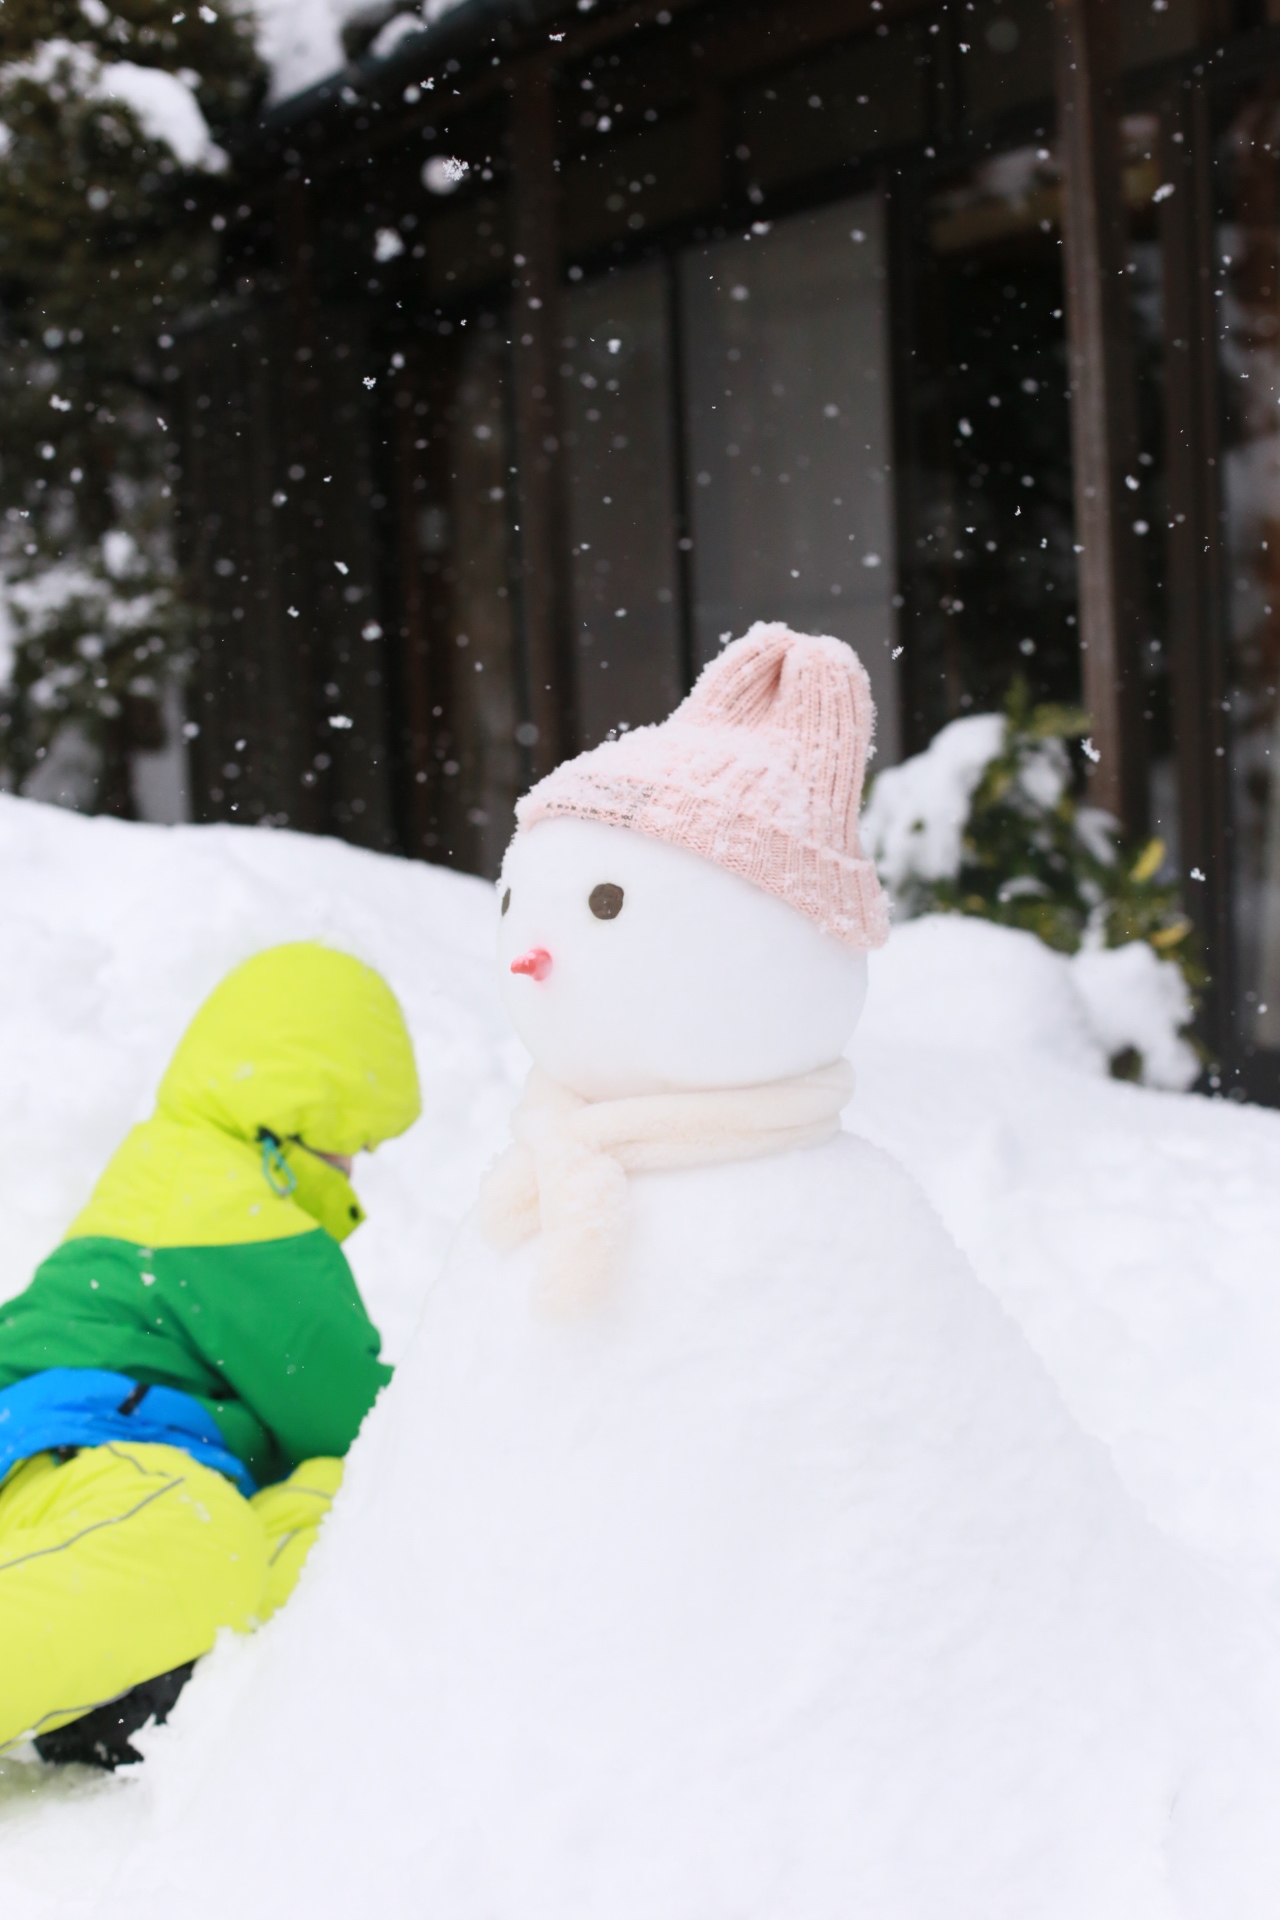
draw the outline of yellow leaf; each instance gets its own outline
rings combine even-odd
[[[1166,849],[1164,841],[1158,837],[1154,837],[1139,856],[1131,871],[1131,876],[1134,881],[1142,883],[1151,879],[1159,869],[1165,857]]]

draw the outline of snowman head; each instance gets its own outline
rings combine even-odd
[[[688,698],[664,724],[626,734],[558,768],[524,798],[500,882],[499,980],[513,1021],[540,1068],[590,1100],[634,1093],[744,1086],[809,1072],[839,1057],[853,1030],[866,992],[866,949],[887,937],[887,911],[872,864],[861,856],[856,819],[874,715],[866,675],[846,643],[760,624],[711,663]]]
[[[502,872],[498,970],[503,998],[514,1025],[539,1067],[593,1101],[638,1093],[751,1085],[808,1072],[840,1057],[866,997],[866,959],[775,897],[698,855],[621,827],[568,817],[545,821],[513,841]]]

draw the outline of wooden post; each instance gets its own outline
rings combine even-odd
[[[1200,1022],[1203,1038],[1219,1057],[1230,1052],[1234,963],[1228,870],[1227,736],[1224,706],[1224,611],[1217,341],[1213,263],[1212,144],[1208,105],[1203,84],[1172,85],[1162,111],[1162,179],[1175,190],[1161,204],[1167,416],[1166,455],[1169,512],[1167,598],[1174,734],[1178,776],[1180,861],[1183,902],[1196,925],[1210,974]]]
[[[401,781],[401,813],[405,823],[405,850],[416,858],[430,858],[434,803],[432,746],[433,663],[420,548],[419,516],[422,509],[414,482],[421,484],[417,421],[412,408],[425,388],[419,356],[415,354],[396,385],[394,422],[393,505],[396,528],[395,550],[399,600],[395,655],[397,664],[396,691],[403,773]]]
[[[289,498],[278,519],[280,562],[276,584],[286,603],[300,609],[297,616],[282,611],[278,626],[276,671],[289,689],[280,706],[279,758],[281,770],[281,809],[296,830],[320,833],[328,826],[327,784],[313,764],[321,740],[316,698],[320,647],[316,627],[313,580],[316,567],[308,562],[315,535],[298,483],[287,477],[290,466],[306,466],[310,491],[315,482],[317,397],[312,203],[308,187],[295,169],[279,183],[277,210],[280,258],[286,289],[279,307],[276,379],[281,456],[277,485]]]
[[[513,175],[512,239],[516,272],[512,318],[513,437],[517,484],[522,619],[529,716],[537,735],[530,743],[531,772],[538,779],[575,748],[573,684],[569,644],[569,588],[564,481],[558,398],[560,258],[553,71],[544,59],[524,62],[513,78],[509,148]]]
[[[1115,86],[1117,65],[1115,0],[1055,0],[1058,139],[1063,179],[1064,247],[1083,691],[1092,726],[1091,799],[1115,815],[1129,835],[1140,834],[1146,824],[1147,800],[1140,702],[1136,557],[1125,476],[1135,474],[1136,435],[1124,209]]]

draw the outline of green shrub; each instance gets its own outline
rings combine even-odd
[[[1166,847],[1156,838],[1137,848],[1124,846],[1113,818],[1077,797],[1090,720],[1084,712],[1060,705],[1032,705],[1025,680],[1017,679],[1006,698],[1002,733],[972,734],[974,754],[931,780],[891,789],[907,768],[889,769],[875,784],[867,812],[870,848],[878,857],[901,914],[960,912],[1031,932],[1060,953],[1075,954],[1085,945],[1115,948],[1135,940],[1147,941],[1162,958],[1176,960],[1193,994],[1205,983],[1189,921],[1181,910],[1176,884],[1161,876]],[[957,836],[939,855],[936,839],[926,854],[931,798],[964,821]],[[956,731],[995,722],[993,715],[952,723]],[[903,807],[919,809],[919,819],[903,819]],[[965,782],[969,785],[967,816],[963,812]]]

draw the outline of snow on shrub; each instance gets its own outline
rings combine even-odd
[[[1004,722],[999,714],[982,714],[959,719],[938,732],[925,751],[877,775],[862,822],[864,840],[875,858],[882,880],[899,901],[917,885],[953,878],[960,868],[963,837],[975,789],[1004,742]]]
[[[1192,926],[1179,909],[1175,888],[1159,877],[1165,850],[1157,839],[1136,852],[1123,847],[1115,820],[1098,809],[1079,804],[1070,744],[1088,731],[1087,715],[1055,704],[1032,706],[1025,682],[1017,681],[1002,713],[963,717],[942,730],[924,752],[876,776],[863,817],[863,835],[901,919],[933,912],[963,913],[1031,932],[1073,961],[1075,981],[1115,1075],[1165,1087],[1186,1088],[1199,1072],[1198,1055],[1184,1036],[1194,1011],[1193,991],[1202,981],[1188,938]]]
[[[1147,1084],[1183,1091],[1199,1076],[1200,1059],[1183,1035],[1195,1011],[1186,979],[1177,964],[1162,959],[1148,942],[1135,939],[1115,948],[1091,947],[1078,952],[1071,961],[1075,984],[1085,1004],[1091,1024],[1116,1071],[1128,1067]]]
[[[194,89],[200,77],[189,68],[176,73],[156,64],[143,65],[127,60],[104,60],[99,49],[56,36],[35,43],[28,58],[0,66],[0,88],[7,93],[25,80],[44,90],[61,103],[74,98],[83,103],[120,102],[130,109],[147,140],[166,143],[181,166],[217,172],[227,169],[227,153],[214,142]]]

